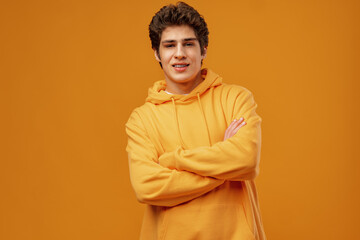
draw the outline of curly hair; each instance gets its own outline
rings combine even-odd
[[[208,38],[209,32],[206,23],[204,19],[194,8],[183,2],[177,2],[176,5],[171,4],[163,7],[155,14],[149,26],[149,34],[151,41],[152,48],[156,50],[157,54],[159,54],[159,49],[161,37],[163,31],[166,27],[176,25],[186,25],[190,26],[194,30],[196,37],[200,44],[201,54],[204,54],[204,48],[208,46]]]

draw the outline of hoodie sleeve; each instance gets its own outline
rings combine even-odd
[[[181,146],[175,150],[164,154],[160,156],[159,161],[161,165],[170,169],[182,170],[192,172],[204,176],[210,176],[219,179],[237,181],[252,180],[259,174],[259,168],[261,141],[261,118],[257,115],[256,110],[257,105],[254,100],[252,93],[247,89],[239,87],[235,87],[224,95],[222,100],[224,104],[225,113],[230,121],[244,117],[247,124],[244,126],[233,136],[224,141],[218,142],[211,146],[207,146],[184,150]]]
[[[158,164],[158,154],[153,144],[150,140],[144,127],[141,118],[135,110],[131,115],[126,125],[126,130],[128,137],[127,149],[129,160],[130,180],[139,202],[146,203],[151,205],[166,206],[174,206],[188,201],[198,197],[210,191],[223,183],[224,180],[201,176],[194,173],[169,169]]]

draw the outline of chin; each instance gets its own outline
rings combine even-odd
[[[201,70],[200,68],[198,71],[191,71],[179,73],[175,72],[168,75],[169,78],[172,79],[177,82],[188,82],[196,79],[198,74]]]
[[[171,80],[175,82],[182,83],[190,82],[196,79],[196,73],[195,75],[185,74],[181,76],[169,76]]]

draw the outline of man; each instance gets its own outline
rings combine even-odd
[[[145,104],[133,111],[126,125],[128,140],[127,150],[129,157],[129,163],[131,182],[139,201],[147,204],[140,239],[199,240],[265,239],[254,180],[259,171],[259,165],[261,138],[261,119],[255,112],[256,104],[250,91],[240,86],[223,84],[221,77],[209,69],[201,69],[202,63],[206,55],[208,43],[208,31],[206,23],[196,10],[182,2],[176,4],[165,6],[154,16],[149,26],[150,36],[156,59],[163,69],[165,80],[155,82],[149,93]]]

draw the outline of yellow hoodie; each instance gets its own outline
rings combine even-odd
[[[128,140],[127,148],[131,182],[139,201],[147,204],[141,231],[140,239],[153,240],[164,239],[175,240],[241,240],[266,239],[262,224],[254,179],[258,175],[261,143],[261,119],[255,112],[257,106],[250,91],[240,86],[223,84],[221,77],[210,70],[202,69],[205,79],[187,95],[172,95],[165,92],[166,84],[164,80],[156,82],[149,92],[145,104],[133,111],[126,125]],[[223,141],[225,131],[232,121],[243,117],[247,123],[234,136]]]

